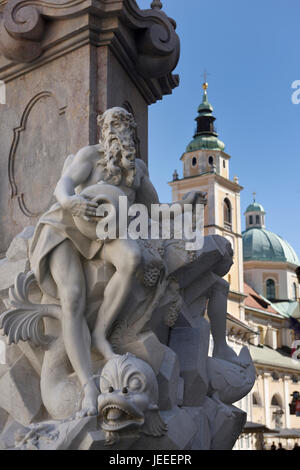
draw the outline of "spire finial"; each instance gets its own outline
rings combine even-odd
[[[163,9],[162,8],[163,6],[160,0],[153,0],[151,4],[151,8],[157,10]]]
[[[206,70],[204,70],[203,75],[203,82],[202,87],[204,91],[205,95],[206,93],[206,91],[208,88],[207,76],[209,75]]]
[[[256,202],[256,192],[253,192],[253,202]]]

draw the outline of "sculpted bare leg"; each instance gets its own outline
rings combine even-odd
[[[85,280],[80,259],[78,254],[69,240],[66,240],[54,249],[50,256],[49,262],[52,275],[57,287],[62,309],[62,333],[67,354],[84,390],[84,397],[82,403],[82,409],[79,415],[84,416],[97,414],[97,399],[99,392],[92,378],[93,373],[92,369],[90,351],[91,339],[84,315],[86,302],[86,293]]]
[[[98,314],[96,325],[92,337],[93,344],[100,353],[108,360],[115,355],[107,339],[110,332],[110,328],[120,312],[130,292],[133,278],[141,261],[141,254],[137,243],[133,240],[124,240],[116,239],[104,245],[101,254],[102,259],[109,262],[115,266],[116,271],[107,285],[104,294],[104,299]]]
[[[213,357],[214,357],[236,363],[240,365],[237,354],[228,345],[226,341],[226,323],[227,301],[229,286],[225,280],[220,278],[211,289],[208,304],[207,311],[211,325],[211,331],[214,342]]]

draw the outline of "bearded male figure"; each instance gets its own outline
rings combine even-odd
[[[54,194],[58,202],[42,217],[36,229],[30,249],[30,263],[42,291],[60,300],[62,311],[62,333],[67,354],[84,390],[84,398],[82,404],[82,415],[92,415],[97,413],[96,403],[99,392],[92,378],[91,350],[91,336],[85,319],[86,297],[86,286],[81,257],[90,260],[98,255],[102,259],[111,263],[116,267],[116,272],[107,287],[99,319],[102,315],[102,324],[96,328],[100,335],[95,342],[95,346],[107,360],[114,354],[106,338],[106,331],[120,309],[127,295],[131,278],[140,260],[140,254],[132,240],[116,240],[104,246],[87,238],[79,231],[74,222],[74,215],[89,221],[95,217],[98,204],[78,195],[83,189],[102,181],[121,186],[131,202],[135,201],[135,193],[146,171],[141,159],[135,167],[135,149],[132,137],[135,124],[132,116],[121,108],[115,108],[106,112],[101,119],[102,127],[102,140],[98,145],[84,147],[75,155],[70,155],[66,160],[61,177],[56,187]],[[117,157],[121,154],[120,162],[117,166]],[[154,199],[157,194],[152,190]]]
[[[137,158],[134,139],[135,123],[133,116],[124,109],[115,107],[106,111],[99,120],[101,128],[101,138],[99,144],[82,148],[76,155],[70,155],[66,160],[61,176],[54,193],[58,202],[41,218],[37,226],[31,243],[29,255],[31,266],[40,288],[47,296],[59,300],[61,307],[62,336],[67,355],[84,391],[80,416],[97,414],[97,400],[99,391],[94,382],[91,355],[91,347],[95,348],[107,361],[113,357],[114,353],[108,339],[111,328],[124,306],[132,287],[136,273],[142,262],[142,254],[137,240],[118,238],[102,241],[91,239],[78,228],[78,219],[94,222],[100,221],[97,213],[98,204],[86,195],[90,189],[99,183],[99,192],[105,186],[127,196],[128,207],[135,203],[144,204],[150,214],[152,204],[159,204],[159,200],[155,189],[149,179],[147,167],[141,159]],[[220,277],[229,270],[232,263],[232,252],[230,244],[223,240],[222,245],[226,245],[223,262],[226,266],[211,268],[215,274],[215,284],[208,296],[208,310],[215,346],[213,355],[235,362],[239,359],[226,342],[226,317],[227,291],[223,289]],[[91,260],[97,258],[114,266],[115,271],[105,287],[103,301],[99,310],[94,330],[90,331],[85,317],[87,289],[83,265],[83,260]],[[186,204],[195,205],[199,196],[203,205],[206,201],[202,192],[192,192],[185,195],[183,200],[176,202],[182,206]],[[177,252],[171,248],[171,258],[176,260]],[[179,255],[180,263],[187,263]]]
[[[140,248],[135,240],[117,238],[103,244],[89,239],[80,232],[74,222],[74,216],[87,220],[96,220],[97,203],[80,196],[81,191],[97,183],[104,182],[120,188],[128,198],[128,207],[134,203],[142,203],[150,209],[151,204],[159,202],[156,191],[149,179],[147,168],[143,161],[137,158],[134,139],[135,122],[133,116],[122,108],[113,108],[106,111],[99,120],[101,128],[101,139],[99,144],[82,148],[76,155],[70,155],[66,160],[61,177],[56,187],[54,194],[58,202],[39,220],[30,248],[30,262],[41,290],[52,297],[60,300],[62,311],[62,334],[67,354],[84,390],[81,416],[97,414],[96,404],[99,392],[92,378],[91,343],[107,361],[114,355],[107,338],[111,326],[121,310],[130,291],[131,283],[141,259]],[[90,260],[97,256],[117,269],[105,288],[103,301],[92,337],[85,318],[86,298],[86,286],[81,257]],[[184,202],[193,204],[195,197],[194,192]]]

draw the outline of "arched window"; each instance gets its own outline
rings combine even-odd
[[[296,300],[297,300],[298,295],[297,294],[297,286],[295,282],[293,284],[293,299]]]
[[[251,214],[249,217],[249,225],[252,225],[253,223],[253,217]]]
[[[261,406],[261,402],[259,394],[256,392],[255,391],[252,395],[252,404],[255,406]]]
[[[271,406],[276,406],[281,408],[282,406],[282,402],[281,398],[279,394],[274,394],[276,395],[273,395],[271,402]]]
[[[213,156],[209,156],[208,161],[209,165],[213,165],[214,161],[214,160]]]
[[[193,157],[192,160],[192,165],[193,167],[196,166],[197,162],[197,158],[195,157]]]
[[[224,226],[227,228],[231,229],[232,227],[232,213],[231,204],[228,198],[225,198],[224,201],[223,205],[224,217]]]
[[[256,215],[256,222],[254,223],[259,224],[260,220],[259,219],[259,215]]]
[[[276,296],[275,281],[272,279],[268,279],[266,282],[266,295],[267,299],[271,300],[276,298]]]
[[[275,428],[281,428],[282,426],[282,417],[284,413],[282,409],[282,400],[279,394],[274,394],[271,401],[271,406],[273,407],[272,420],[274,420]]]

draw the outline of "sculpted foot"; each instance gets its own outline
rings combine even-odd
[[[86,385],[84,391],[84,397],[82,401],[81,408],[81,410],[76,413],[76,418],[82,418],[90,416],[94,416],[98,414],[97,400],[100,393],[94,383],[91,381],[92,383]]]
[[[213,352],[213,356],[214,358],[219,359],[230,362],[237,365],[242,367],[246,367],[245,363],[244,365],[239,359],[239,356],[235,353],[233,349],[231,348],[226,344],[221,347],[215,348],[214,348]]]
[[[115,354],[111,346],[107,340],[105,339],[107,338],[93,336],[92,339],[92,344],[93,346],[107,361],[117,356],[119,355]]]

